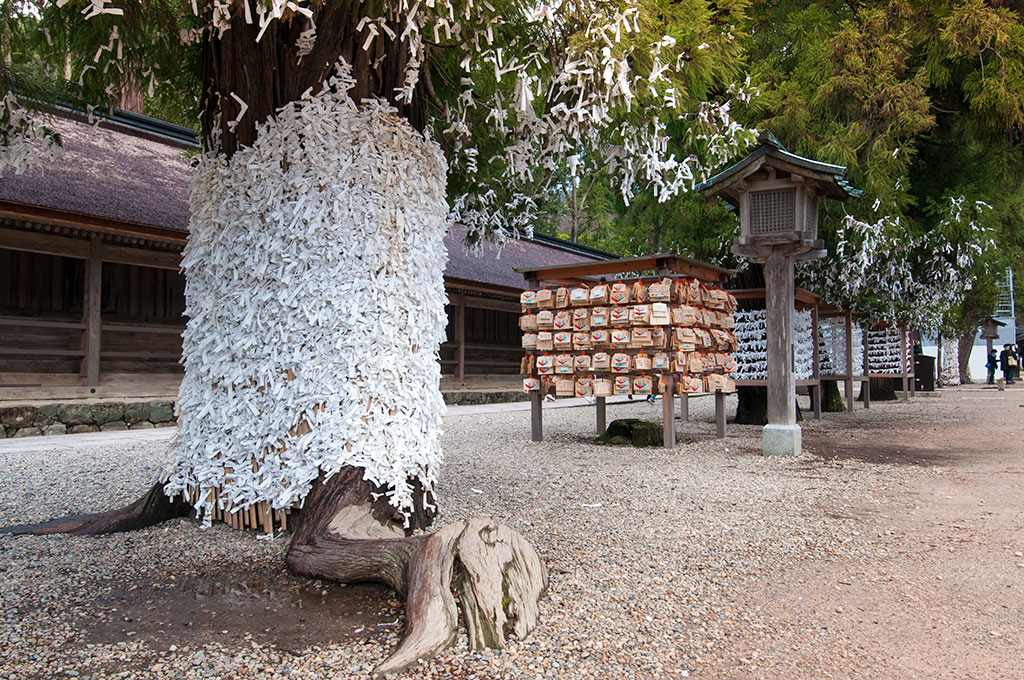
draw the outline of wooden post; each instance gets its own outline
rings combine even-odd
[[[912,354],[910,360],[909,368],[910,376],[909,382],[910,392],[910,396],[914,397],[916,393],[916,355]],[[907,331],[909,336],[912,340],[913,334],[913,325],[907,325],[908,330]],[[923,351],[923,342],[922,344],[922,353]]]
[[[688,397],[688,393],[684,392],[680,396],[680,416],[683,422],[688,422],[689,420]]]
[[[822,406],[821,401],[823,392],[820,380],[816,384],[809,385],[809,391],[811,392],[813,403],[813,418],[820,420],[822,416]]]
[[[727,429],[726,410],[726,394],[721,391],[715,391],[715,398],[716,424],[716,436],[719,438],[725,438]]]
[[[604,433],[607,429],[606,420],[606,397],[596,397],[596,424],[597,434],[600,435]]]
[[[815,419],[820,419],[822,412],[821,398],[823,394],[820,370],[820,355],[818,323],[818,307],[816,305],[811,308],[812,313],[811,318],[813,369],[813,373],[812,377],[815,382],[815,386],[812,386],[813,394],[813,411]]]
[[[455,377],[458,382],[464,382],[465,377],[465,297],[463,294],[459,294],[457,298],[456,307],[455,332],[456,350],[456,366]]]
[[[863,331],[863,370],[866,380],[862,382],[862,393],[864,401],[864,409],[870,409],[870,374],[869,345],[869,328],[866,326]]]
[[[766,293],[767,355],[768,424],[773,425],[796,426],[795,395],[795,379],[793,364],[794,258],[773,249],[765,264]]]
[[[543,429],[542,408],[543,394],[539,391],[534,391],[530,393],[531,403],[531,437],[533,441],[539,442],[543,440]]]
[[[853,338],[852,309],[847,308],[845,313],[844,324],[845,328],[846,362],[845,370],[846,374],[845,387],[847,412],[853,412],[855,395],[854,390],[855,386],[853,376]]]
[[[86,261],[85,280],[84,318],[85,328],[83,335],[83,349],[85,353],[83,360],[83,370],[86,386],[94,387],[99,384],[100,372],[101,326],[102,262],[100,257],[101,239],[100,234],[93,234],[90,244],[90,258]]]
[[[668,449],[674,449],[676,442],[674,422],[674,410],[673,397],[675,385],[674,374],[669,373],[665,375],[665,391],[663,395],[663,439],[664,447]]]
[[[901,373],[903,374],[903,401],[910,401],[910,390],[906,383],[910,372],[906,364],[906,343],[907,339],[906,326],[903,322],[899,322],[896,326],[899,330],[899,353]]]

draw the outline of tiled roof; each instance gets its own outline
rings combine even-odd
[[[0,200],[4,200],[135,223],[164,227],[187,232],[190,168],[184,153],[190,146],[137,131],[127,126],[106,122],[95,125],[67,117],[53,117],[49,124],[62,136],[64,152],[57,161],[33,168],[20,175],[9,172],[0,177]]]
[[[106,121],[97,126],[73,118],[54,118],[52,125],[63,137],[64,153],[58,161],[17,175],[10,173],[0,177],[0,199],[92,216],[170,228],[187,233],[190,168],[184,153],[191,145],[153,135],[130,126]],[[471,253],[463,246],[467,228],[460,224],[454,224],[445,240],[449,256],[447,277],[519,289],[523,288],[524,278],[515,268],[552,265],[607,259],[610,255],[548,237],[512,240],[499,251],[492,243],[484,243],[479,254]]]
[[[445,240],[449,256],[446,276],[520,289],[524,288],[525,281],[523,274],[516,272],[515,268],[555,265],[610,259],[598,255],[573,249],[573,244],[567,242],[557,243],[555,239],[531,240],[526,238],[511,240],[500,250],[490,242],[483,245],[479,254],[469,253],[464,245],[466,227],[460,224],[453,224]]]

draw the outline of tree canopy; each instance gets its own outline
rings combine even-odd
[[[1024,177],[1024,32],[1019,11],[978,0],[931,2],[802,3],[786,1],[753,3],[744,42],[747,76],[758,95],[736,110],[737,118],[749,127],[769,129],[794,153],[847,166],[852,183],[866,192],[861,200],[825,204],[820,227],[830,253],[826,259],[801,266],[802,281],[834,302],[852,302],[868,317],[910,319],[929,329],[955,330],[992,310],[995,279],[1021,256]],[[628,252],[677,248],[699,257],[736,265],[728,251],[736,226],[735,219],[694,196],[682,196],[665,205],[641,195],[628,206],[620,202],[605,225],[580,238],[592,244]]]

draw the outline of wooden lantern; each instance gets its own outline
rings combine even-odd
[[[763,132],[755,149],[740,161],[698,186],[698,190],[718,195],[738,210],[741,228],[731,250],[736,254],[765,264],[766,291],[768,422],[763,431],[763,452],[769,455],[795,455],[801,451],[800,427],[796,424],[795,393],[796,384],[793,368],[794,264],[796,259],[813,259],[825,256],[824,244],[818,237],[818,207],[824,198],[844,199],[862,195],[845,181],[845,167],[816,161],[790,153],[769,133]]]

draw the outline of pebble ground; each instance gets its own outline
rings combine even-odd
[[[691,400],[692,422],[679,424],[681,442],[674,451],[593,444],[593,412],[585,408],[547,410],[543,444],[529,441],[529,412],[446,417],[445,464],[439,488],[443,522],[487,514],[519,530],[537,547],[550,572],[550,588],[541,604],[541,625],[534,634],[499,651],[468,652],[462,636],[453,648],[401,677],[471,679],[625,679],[717,677],[870,677],[870,660],[837,641],[835,653],[781,673],[795,640],[765,612],[737,607],[733,595],[747,585],[789,568],[876,554],[859,520],[841,508],[885,503],[928,469],[843,460],[828,462],[807,453],[795,458],[767,459],[758,455],[761,428],[732,426],[727,440],[715,440],[710,400]],[[143,589],[160,606],[159,592],[180,580],[200,579],[211,570],[280,573],[286,538],[267,541],[221,526],[205,530],[189,520],[177,520],[141,531],[105,537],[2,537],[0,546],[0,678],[363,678],[392,649],[400,632],[401,606],[385,593],[357,630],[317,631],[315,644],[286,648],[255,634],[274,618],[271,611],[252,621],[251,630],[224,630],[222,635],[169,637],[147,633],[108,635],[126,615],[115,605],[120,589]],[[0,454],[0,525],[43,520],[62,514],[100,510],[131,501],[157,476],[165,446],[143,442],[82,450]],[[935,400],[919,399],[910,404],[876,403],[868,413],[826,414],[826,420],[805,423],[805,433],[840,438],[864,421],[927,419]],[[609,418],[636,417],[660,420],[661,403],[609,406]],[[761,636],[760,652],[739,657],[731,638]]]

